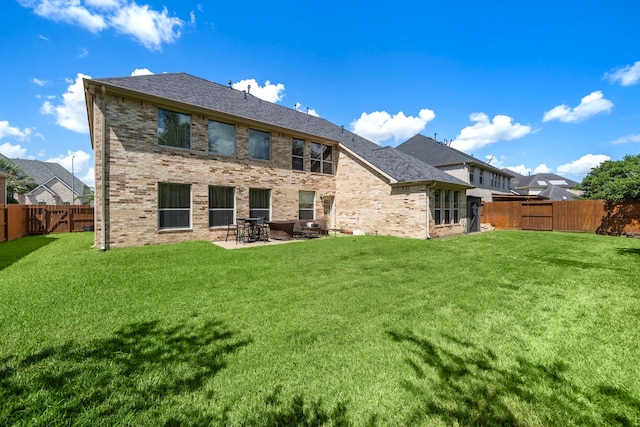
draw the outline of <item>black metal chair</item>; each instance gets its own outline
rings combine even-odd
[[[246,219],[242,218],[238,218],[236,221],[236,244],[240,242],[245,243],[249,240],[249,228]]]
[[[256,240],[267,242],[269,238],[269,225],[265,222],[265,218],[263,217],[259,217],[256,222],[255,226]]]
[[[233,225],[233,221],[228,217],[226,217],[227,227],[227,231],[225,239],[225,242],[227,242],[229,237],[232,233],[232,229],[231,226]],[[235,234],[235,230],[233,230],[234,235]]]

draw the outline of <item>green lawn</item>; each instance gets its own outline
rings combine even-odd
[[[579,234],[500,231],[429,241],[370,236],[329,238],[275,246],[254,245],[242,250],[224,250],[206,242],[112,250],[104,253],[91,248],[91,233],[29,237],[0,244],[0,425],[259,425],[546,425],[640,425],[640,239]]]

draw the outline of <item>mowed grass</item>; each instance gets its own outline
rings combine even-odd
[[[91,233],[28,237],[0,245],[0,425],[242,425],[259,426],[282,425],[640,425],[640,239],[577,234],[498,231],[468,236],[427,241],[374,236],[342,237],[228,251],[205,242],[100,251],[91,248]]]

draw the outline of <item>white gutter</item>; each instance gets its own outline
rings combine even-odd
[[[435,181],[429,185],[425,185],[426,201],[426,239],[429,240],[431,239],[430,228],[430,189],[435,187],[436,183]]]
[[[106,109],[106,97],[105,99],[106,90],[105,85],[101,86],[102,98],[101,106],[102,124],[102,149],[101,172],[102,191],[101,222],[102,220],[101,229],[101,251],[107,251],[106,236],[106,221],[107,209],[106,202],[107,198],[106,181],[106,153],[107,151],[106,146],[107,142],[106,119],[105,111]]]

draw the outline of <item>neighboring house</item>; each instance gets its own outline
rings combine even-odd
[[[0,167],[0,204],[6,204],[7,202],[7,186],[6,182],[10,176],[8,172],[4,169]]]
[[[514,175],[511,181],[512,185],[512,193],[514,196],[509,199],[520,196],[530,199],[534,198],[548,200],[572,200],[577,198],[581,193],[575,188],[579,183],[553,173],[541,173],[525,176],[513,171],[507,169],[505,170]]]
[[[44,162],[36,160],[14,159],[7,159],[12,163],[20,167],[21,171],[26,175],[32,178],[37,186],[31,191],[24,194],[15,194],[14,197],[19,204],[47,204],[51,205],[68,204],[82,204],[86,202],[84,196],[88,196],[91,192],[90,188],[79,179],[75,177],[60,164],[51,162]]]
[[[424,238],[465,233],[467,224],[465,192],[471,185],[390,147],[382,147],[324,119],[259,99],[249,93],[183,73],[99,79],[85,79],[84,84],[91,141],[95,154],[96,245],[102,249],[200,239],[217,240],[225,238],[229,224],[242,217],[265,217],[270,220],[323,218],[333,228],[361,231],[365,233]]]
[[[454,176],[475,188],[467,190],[467,195],[480,198],[484,201],[491,202],[496,195],[509,194],[510,181],[513,176],[511,172],[496,168],[485,162],[479,160],[472,156],[453,148],[446,144],[420,134],[418,134],[396,147],[399,150]]]

